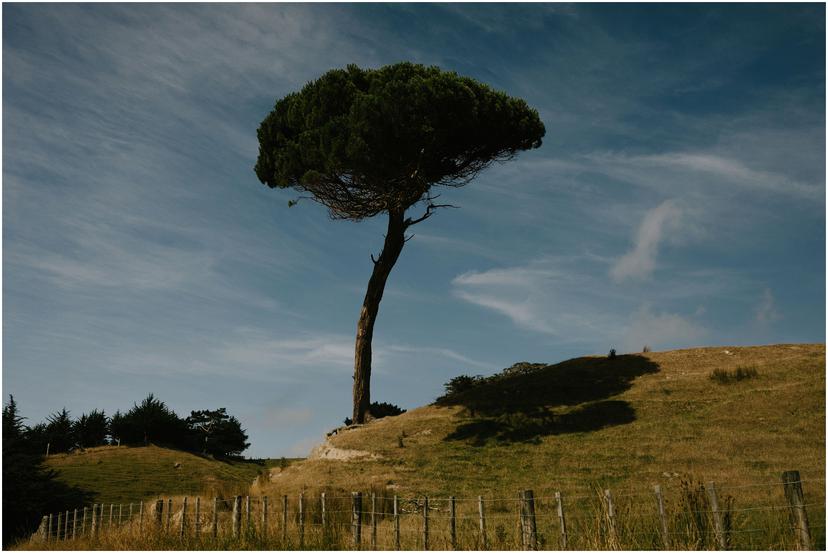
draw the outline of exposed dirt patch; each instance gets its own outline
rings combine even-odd
[[[347,461],[361,459],[380,459],[379,455],[366,451],[351,449],[338,448],[326,441],[313,449],[308,458],[310,460],[318,459],[323,460],[332,460]]]

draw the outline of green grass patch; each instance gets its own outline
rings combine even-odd
[[[59,479],[95,494],[95,501],[99,503],[130,503],[157,497],[201,494],[223,496],[238,493],[245,494],[258,475],[266,473],[270,467],[279,465],[279,460],[217,460],[182,451],[151,446],[146,447],[106,446],[88,449],[83,452],[53,455],[47,459],[46,465],[57,471]],[[292,461],[286,460],[285,467]]]

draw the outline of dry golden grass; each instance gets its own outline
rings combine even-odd
[[[309,460],[272,471],[270,479],[253,485],[251,496],[268,495],[273,515],[268,537],[246,532],[244,539],[186,540],[162,532],[136,536],[126,531],[93,541],[60,542],[46,547],[109,549],[297,549],[296,497],[305,492],[305,549],[349,549],[350,491],[365,491],[365,510],[370,512],[369,493],[377,494],[379,513],[390,513],[392,495],[400,496],[402,503],[401,539],[403,549],[423,549],[421,496],[430,496],[430,548],[448,549],[447,496],[457,496],[458,538],[460,549],[481,548],[477,516],[477,495],[484,496],[487,520],[487,544],[490,549],[519,549],[517,490],[535,490],[539,538],[544,549],[558,548],[559,531],[553,492],[563,491],[570,533],[569,549],[658,549],[662,545],[652,486],[659,483],[664,491],[673,549],[715,548],[710,527],[709,509],[700,483],[714,481],[723,505],[732,498],[731,546],[737,549],[793,549],[780,477],[783,470],[800,470],[816,548],[825,546],[825,345],[777,345],[753,347],[703,348],[607,358],[586,357],[543,368],[537,373],[492,381],[488,387],[337,434],[329,440],[334,447],[368,452],[375,457],[349,461]],[[725,385],[709,378],[715,368],[732,372],[740,368],[755,368],[757,376]],[[609,534],[600,491],[607,488],[614,493],[618,538]],[[378,517],[377,549],[393,549],[393,521],[384,514]],[[327,493],[329,518],[335,533],[324,538],[320,533],[319,492]],[[290,495],[288,542],[280,540],[281,495]],[[370,524],[363,527],[363,544],[370,544]],[[25,547],[39,548],[45,545],[32,542]]]
[[[538,497],[551,497],[558,489],[571,498],[590,494],[596,488],[610,488],[616,495],[641,494],[645,505],[652,505],[651,486],[661,484],[669,509],[680,503],[680,480],[715,481],[722,494],[734,496],[736,508],[785,504],[780,479],[782,471],[799,469],[815,526],[824,519],[825,437],[825,346],[819,344],[704,348],[621,356],[611,363],[602,358],[582,358],[544,369],[545,378],[526,377],[520,385],[535,386],[533,398],[550,396],[547,412],[554,419],[588,412],[590,404],[606,406],[596,410],[598,420],[582,420],[583,431],[556,430],[512,413],[499,418],[480,409],[469,410],[474,401],[453,405],[430,405],[335,435],[329,440],[335,447],[371,452],[377,458],[348,461],[308,460],[271,476],[271,482],[254,488],[254,493],[287,494],[367,490],[383,495],[449,497],[515,498],[519,489],[533,489]],[[562,369],[567,378],[575,378],[582,369],[590,386],[607,389],[584,393],[589,401],[575,404],[554,388],[569,385],[556,376]],[[741,367],[755,368],[759,376],[723,386],[709,377],[715,368],[733,371]],[[744,531],[757,524],[770,524],[763,516],[740,517]],[[601,376],[612,371],[624,373],[620,381],[607,383]],[[507,431],[480,422],[507,420]],[[461,428],[472,429],[463,439],[451,439]],[[541,502],[540,509],[550,513],[552,506]],[[583,389],[572,392],[576,402]],[[824,537],[824,528],[814,530]]]
[[[462,425],[477,421],[463,405],[426,406],[335,435],[329,441],[336,447],[370,452],[379,458],[348,461],[307,460],[272,475],[272,482],[255,490],[291,494],[324,487],[346,490],[374,489],[402,495],[513,496],[520,489],[531,488],[544,493],[554,490],[584,490],[597,483],[616,489],[647,489],[655,483],[672,490],[681,475],[732,486],[779,481],[782,470],[799,469],[804,478],[825,478],[825,345],[776,345],[752,347],[706,348],[649,353],[640,355],[655,364],[657,370],[632,378],[629,388],[601,399],[625,403],[632,409],[634,420],[613,425],[611,412],[605,426],[591,431],[552,433],[513,441],[490,438],[475,446],[476,437],[468,440],[446,439]],[[730,370],[746,366],[755,367],[760,376],[729,385],[718,384],[708,377],[715,368]],[[562,415],[583,405],[553,405],[552,412]],[[617,363],[628,363],[627,356],[619,356]],[[404,447],[398,447],[402,435]]]

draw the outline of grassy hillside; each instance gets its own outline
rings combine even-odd
[[[424,546],[423,495],[428,495],[430,549],[451,550],[448,495],[455,495],[458,549],[521,550],[517,494],[519,489],[534,489],[538,541],[541,549],[556,549],[561,531],[553,492],[563,491],[569,550],[648,550],[664,548],[664,538],[652,486],[662,486],[670,550],[719,549],[706,482],[716,482],[727,549],[796,549],[780,478],[782,470],[800,470],[815,550],[825,548],[825,345],[780,345],[738,348],[709,348],[607,357],[583,357],[554,365],[526,364],[478,382],[431,405],[339,432],[311,459],[273,470],[250,488],[254,526],[261,520],[265,494],[278,514],[281,494],[289,496],[287,528],[278,516],[270,516],[266,532],[250,528],[237,539],[231,536],[229,507],[224,503],[218,539],[181,537],[175,525],[146,532],[130,523],[96,538],[64,542],[27,542],[21,546],[30,549],[225,549],[281,550],[303,548],[340,550],[351,548],[351,490],[376,493],[377,532],[367,530],[372,516],[364,514],[363,546],[376,534],[376,549],[394,549],[395,531],[391,496],[399,496],[401,549],[423,550]],[[89,487],[106,475],[118,475],[107,485],[109,501],[127,501],[114,495],[117,489],[140,486],[142,495],[189,493],[211,478],[220,479],[214,463],[190,455],[151,448],[131,450],[119,471],[105,468],[125,453],[108,449],[85,456],[101,455],[102,463],[55,458],[51,462],[78,465],[74,483],[83,477]],[[237,473],[252,481],[252,468],[229,465],[225,474],[233,486]],[[319,491],[326,491],[328,529],[322,530]],[[484,499],[487,531],[478,530],[478,495]],[[612,489],[614,518],[610,524],[604,489]],[[307,525],[297,522],[301,490]],[[198,461],[209,464],[201,473],[186,477],[184,469],[197,473]],[[371,511],[370,495],[363,504],[363,511]]]
[[[108,446],[88,449],[84,452],[53,455],[48,458],[47,465],[57,471],[61,480],[97,494],[95,501],[105,503],[127,503],[150,499],[154,497],[202,493],[206,495],[231,495],[236,492],[245,492],[259,473],[267,470],[266,466],[250,462],[213,460],[186,452],[158,447],[151,445],[147,447],[120,447]]]
[[[296,464],[274,478],[264,489],[279,493],[318,488],[321,482],[333,488],[391,490],[402,495],[513,496],[519,488],[530,488],[545,496],[558,489],[576,493],[598,484],[618,490],[650,490],[653,483],[675,491],[681,479],[714,480],[722,486],[741,486],[739,497],[748,501],[774,491],[754,484],[778,482],[782,470],[800,469],[803,479],[825,479],[825,345],[776,345],[754,347],[704,348],[619,356],[612,361],[604,357],[585,357],[538,368],[527,373],[490,379],[472,390],[395,417],[382,419],[331,437],[331,446],[373,454],[352,461],[310,460]],[[754,368],[758,376],[725,384],[710,378],[715,370],[731,371]],[[824,481],[810,481],[805,492],[814,499],[824,503]]]

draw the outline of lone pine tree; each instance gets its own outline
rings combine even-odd
[[[536,111],[523,100],[498,92],[475,80],[439,69],[405,62],[372,70],[350,65],[345,69],[331,70],[303,88],[280,99],[258,128],[259,154],[255,170],[260,181],[272,188],[292,188],[328,208],[331,218],[357,221],[384,213],[389,217],[383,248],[374,264],[357,325],[353,393],[353,422],[364,423],[370,404],[371,347],[373,330],[386,281],[406,242],[405,230],[429,218],[437,208],[449,206],[437,203],[433,187],[462,187],[493,162],[510,160],[520,151],[539,147],[546,130]],[[406,211],[419,203],[423,208],[414,216],[407,216]]]

